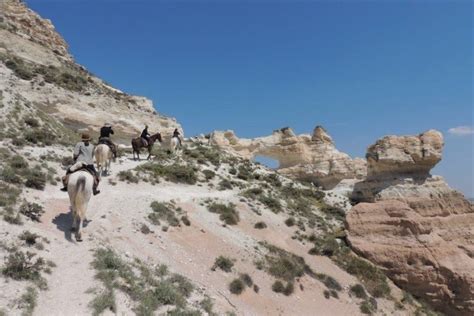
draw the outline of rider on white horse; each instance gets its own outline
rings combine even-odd
[[[84,169],[91,173],[94,176],[93,193],[95,195],[99,194],[100,192],[97,188],[100,180],[99,176],[94,166],[93,161],[94,146],[90,143],[91,137],[87,134],[82,134],[81,141],[77,143],[74,149],[73,157],[75,162],[72,166],[68,168],[65,176],[63,176],[62,181],[64,186],[60,191],[67,191],[67,187],[69,176],[72,173],[79,170]]]
[[[176,138],[178,139],[179,147],[183,146],[182,145],[182,141],[180,137],[180,134],[177,128],[176,128],[173,133],[173,134],[172,138]]]

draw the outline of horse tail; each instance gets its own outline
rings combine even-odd
[[[78,216],[82,219],[85,217],[87,207],[86,194],[85,185],[86,187],[86,177],[82,174],[78,179],[76,183],[76,193],[74,199],[75,209]]]

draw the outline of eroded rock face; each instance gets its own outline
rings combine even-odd
[[[277,160],[279,164],[278,170],[283,174],[299,179],[304,180],[311,181],[326,188],[333,188],[341,179],[362,178],[365,176],[365,161],[362,159],[352,159],[348,155],[337,150],[332,139],[321,126],[317,126],[314,130],[312,135],[305,134],[297,135],[289,128],[284,128],[274,131],[271,135],[252,139],[241,139],[236,136],[233,131],[227,131],[223,132],[219,131],[213,132],[210,139],[210,143],[238,154],[246,158],[251,159],[258,155],[265,156]]]
[[[353,249],[384,269],[389,277],[399,286],[431,303],[437,309],[451,315],[474,315],[474,208],[460,193],[451,189],[440,176],[431,176],[429,172],[441,158],[443,142],[441,132],[429,131],[418,136],[385,137],[368,148],[368,178],[354,185],[353,200],[360,202],[349,211],[346,217],[348,234],[348,239]]]
[[[367,163],[368,178],[391,178],[406,175],[406,176],[419,177],[428,176],[430,171],[441,159],[444,141],[441,133],[435,130],[430,130],[417,136],[387,136],[382,138],[368,148],[366,157]]]
[[[30,9],[20,0],[2,0],[0,3],[0,23],[2,23],[3,27],[16,34],[41,45],[48,48],[55,53],[68,59],[72,59],[68,52],[68,46],[64,39],[58,34],[50,20],[41,18],[39,15]]]
[[[1,0],[0,5],[0,87],[2,91],[2,101],[5,106],[1,113],[4,118],[17,105],[50,115],[68,127],[77,132],[87,131],[95,135],[104,123],[112,123],[116,132],[114,136],[115,141],[129,144],[132,137],[137,137],[146,124],[151,133],[161,132],[165,141],[169,140],[175,127],[184,135],[181,125],[174,119],[157,113],[151,100],[143,97],[129,95],[112,87],[93,75],[80,65],[76,64],[68,52],[68,47],[65,41],[56,31],[50,21],[42,18],[19,0]],[[6,127],[13,129],[18,128],[9,120],[5,120]]]
[[[384,269],[387,275],[399,286],[431,303],[433,307],[450,315],[474,315],[474,211],[471,205],[458,194],[448,193],[434,199],[409,198],[404,200],[385,200],[374,203],[361,203],[351,209],[346,218],[349,232],[348,237],[353,249]]]

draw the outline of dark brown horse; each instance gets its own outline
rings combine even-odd
[[[142,141],[141,137],[139,137],[132,139],[132,142],[131,142],[133,150],[133,158],[135,161],[135,152],[137,155],[139,161],[140,159],[139,155],[141,148],[145,147]],[[155,142],[156,142],[157,139],[161,144],[162,140],[161,135],[160,133],[157,133],[150,136],[148,142],[148,146],[145,146],[148,150],[149,156],[148,154],[147,160],[149,160],[151,156],[151,151]]]

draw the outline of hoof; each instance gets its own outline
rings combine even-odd
[[[80,238],[76,237],[76,241],[78,242],[82,242],[83,241],[82,238]]]
[[[76,228],[75,227],[71,227],[70,230],[72,232],[76,231]]]

